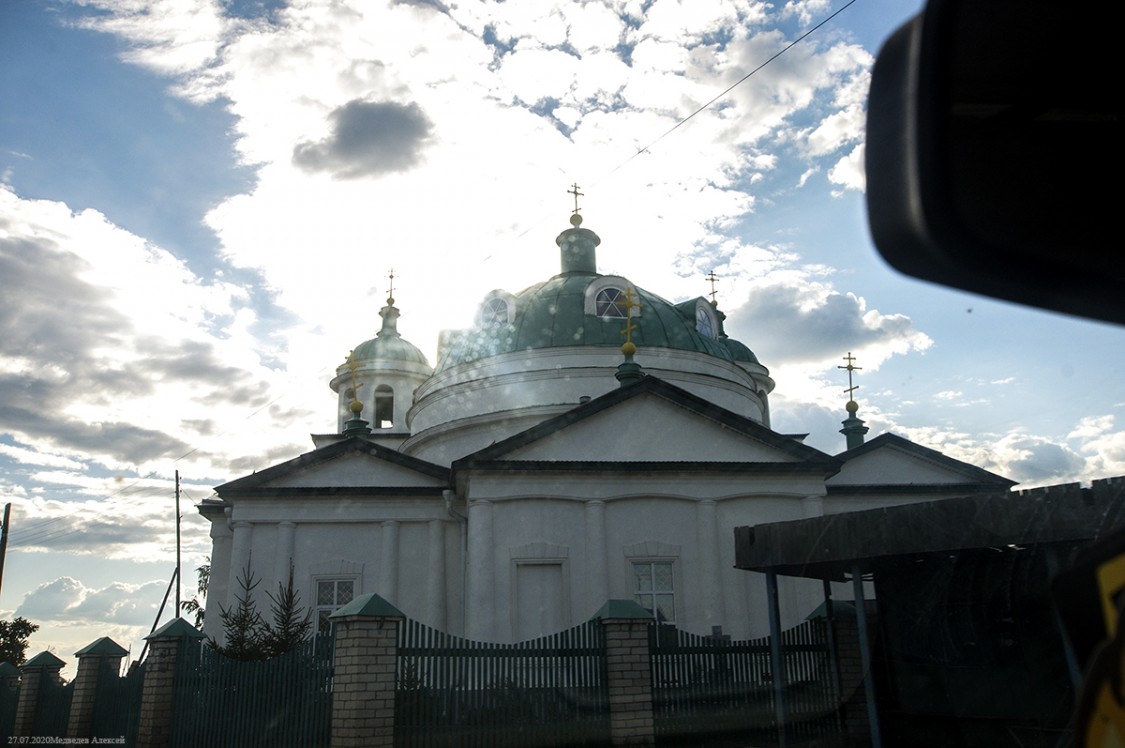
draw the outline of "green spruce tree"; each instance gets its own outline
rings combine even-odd
[[[265,645],[266,639],[267,627],[253,600],[253,592],[260,582],[253,573],[248,563],[242,574],[238,577],[237,581],[240,591],[236,596],[236,604],[231,608],[219,607],[225,641],[221,647],[212,637],[209,641],[210,645],[226,656],[239,660],[248,661],[265,659],[268,655]]]
[[[264,641],[264,647],[268,656],[276,656],[291,651],[308,638],[312,630],[312,611],[301,608],[299,594],[294,590],[293,567],[290,566],[287,584],[283,586],[279,581],[277,596],[267,593],[271,601],[271,612],[272,624],[267,624]]]

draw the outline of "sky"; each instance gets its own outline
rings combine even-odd
[[[175,570],[175,479],[180,473],[185,598],[210,547],[207,525],[193,508],[218,484],[311,450],[309,434],[335,431],[336,397],[327,384],[352,347],[374,335],[392,271],[400,332],[434,360],[439,329],[469,327],[479,300],[496,287],[515,293],[558,272],[556,235],[569,226],[571,184],[579,184],[584,225],[599,234],[598,266],[676,302],[710,293],[710,271],[728,334],[750,346],[778,384],[771,398],[772,426],[833,455],[843,450],[844,355],[856,356],[859,411],[874,435],[890,431],[1030,486],[1125,475],[1125,336],[1121,328],[986,299],[900,276],[878,257],[866,225],[863,164],[866,98],[871,66],[883,39],[921,7],[916,1],[590,0],[586,2],[410,1],[29,0],[0,4],[0,501],[13,507],[0,596],[0,619],[21,615],[40,625],[28,653],[49,649],[64,658],[103,635],[138,653]]]

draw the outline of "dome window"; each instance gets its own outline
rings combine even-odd
[[[706,307],[706,303],[704,302],[697,305],[696,316],[696,329],[699,334],[709,339],[715,339],[715,323],[709,311]]]
[[[387,385],[380,385],[375,389],[374,416],[374,421],[373,426],[378,429],[386,429],[393,427],[394,401],[394,396],[392,388]]]
[[[485,302],[482,311],[482,325],[486,327],[492,327],[507,324],[509,320],[508,305],[504,299],[500,298],[493,298]]]
[[[626,297],[623,290],[613,287],[603,289],[598,292],[595,301],[596,316],[606,318],[623,318],[627,317],[626,308]]]

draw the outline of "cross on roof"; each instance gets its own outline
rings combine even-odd
[[[626,312],[627,325],[621,332],[626,336],[626,342],[631,344],[631,332],[637,329],[636,325],[632,321],[632,310],[642,307],[640,303],[634,300],[634,293],[632,288],[626,288],[624,295],[624,305]],[[621,306],[622,302],[620,298],[614,303]]]
[[[389,281],[388,294],[388,305],[394,305],[393,290],[393,283],[395,275],[394,274],[393,268],[391,268],[388,274]]]
[[[585,195],[579,191],[579,186],[575,182],[567,193],[573,195],[574,199],[574,208],[572,213],[578,213],[579,209],[578,198]]]
[[[716,305],[716,297],[717,293],[715,285],[718,279],[713,270],[713,269],[705,276],[705,280],[709,281],[711,286],[709,294],[711,297],[712,305]]]
[[[851,397],[854,392],[859,386],[853,384],[853,372],[861,370],[863,368],[854,366],[855,359],[850,352],[843,358],[847,362],[847,366],[839,366],[836,368],[847,370],[848,373],[849,387],[843,391]]]

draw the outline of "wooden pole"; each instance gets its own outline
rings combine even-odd
[[[3,516],[3,525],[0,531],[0,587],[2,587],[3,575],[9,532],[11,506],[11,502],[5,505]]]
[[[778,587],[776,573],[773,569],[768,569],[766,573],[772,680],[775,712],[779,748],[785,748],[787,731],[786,722],[787,718],[784,698],[785,672],[782,647]]]
[[[175,613],[176,617],[179,617],[181,612],[181,523],[180,500],[180,477],[178,469],[175,472],[175,487],[176,535],[176,580]]]
[[[860,651],[864,674],[864,685],[872,748],[882,748],[881,736],[876,705],[873,660],[869,634],[861,567],[855,562],[852,572],[853,587]]]

